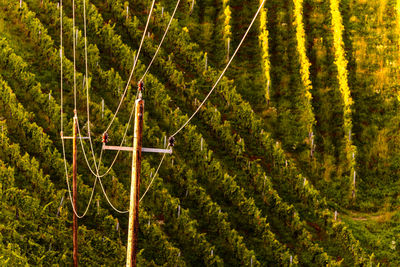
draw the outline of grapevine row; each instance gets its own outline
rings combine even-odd
[[[28,265],[28,259],[23,257],[21,253],[21,249],[17,242],[13,243],[9,241],[6,245],[3,242],[4,234],[0,233],[0,251],[2,256],[0,259],[0,264],[4,265],[8,264],[13,265]],[[14,169],[10,167],[0,160],[0,181],[2,185],[0,188],[0,200],[1,198],[0,206],[0,210],[5,211],[10,209],[8,205],[7,200],[5,195],[5,191],[11,189],[13,185],[14,181]],[[14,232],[7,229],[6,233]]]
[[[163,188],[155,189],[157,183],[160,184],[162,180],[159,178],[155,180],[153,189],[149,196],[146,196],[146,202],[149,203],[152,208],[153,212],[157,212],[162,214],[167,224],[166,227],[169,232],[181,243],[183,248],[189,249],[194,252],[196,256],[193,258],[201,257],[202,265],[211,266],[223,266],[223,260],[217,255],[217,251],[213,252],[216,249],[206,240],[205,235],[197,231],[197,221],[191,219],[188,210],[180,207],[179,199],[173,197],[169,194],[167,189]]]
[[[315,125],[315,118],[313,113],[312,100],[312,95],[310,91],[312,90],[312,84],[310,78],[310,71],[309,69],[311,65],[307,56],[306,51],[306,46],[305,33],[303,21],[303,0],[294,0],[295,10],[294,9],[295,19],[296,33],[297,47],[297,51],[299,55],[300,66],[300,70],[302,82],[304,89],[304,93],[305,103],[304,101],[305,110],[307,125],[309,136],[309,140],[311,148],[311,156],[313,149],[313,140],[314,138],[313,133]]]
[[[343,123],[345,143],[345,153],[347,161],[349,164],[350,174],[348,184],[351,184],[350,191],[351,189],[353,201],[354,200],[356,191],[355,185],[356,173],[356,161],[355,157],[357,151],[355,146],[352,141],[352,114],[351,107],[353,103],[348,82],[348,74],[347,70],[348,64],[345,54],[343,36],[344,27],[339,7],[340,0],[330,0],[330,7],[335,55],[335,63],[337,68],[338,74],[339,89],[341,93],[343,104]]]
[[[196,236],[196,234],[194,234],[194,236],[195,240],[199,238],[200,238],[200,240],[195,242],[204,243],[206,247],[206,249],[204,249],[209,251],[210,250],[207,246],[207,242],[201,241],[201,236]],[[217,263],[219,260],[218,255],[217,257],[216,255],[213,259],[214,262],[214,259]],[[193,232],[192,234],[188,234],[189,236],[193,236]]]
[[[195,201],[195,205],[200,208],[201,214],[197,215],[204,220],[208,220],[215,230],[219,232],[218,236],[229,244],[229,248],[243,264],[248,265],[252,262],[254,266],[258,266],[259,264],[253,251],[249,251],[243,241],[243,237],[238,234],[236,230],[230,228],[230,223],[227,221],[228,215],[221,211],[221,207],[211,200],[210,196],[208,196],[203,188],[199,186],[196,180],[195,181],[193,175],[193,170],[188,167],[180,157],[177,158],[176,165],[179,167],[168,166],[168,169],[173,169],[173,173],[167,177],[174,180],[174,182],[182,188],[186,188],[187,192],[187,197],[190,197],[191,201]],[[149,117],[146,124],[150,124],[152,129],[158,128],[153,125],[153,121]],[[181,177],[183,173],[185,173],[185,177]]]
[[[227,57],[229,60],[229,49],[231,37],[232,35],[230,22],[232,18],[231,15],[231,9],[229,5],[229,0],[222,0],[223,4],[224,23],[223,30],[223,38],[226,44],[227,48]]]
[[[33,42],[38,45],[42,52],[44,58],[47,58],[49,63],[53,68],[58,69],[60,68],[60,57],[59,50],[54,47],[54,42],[47,33],[47,29],[43,26],[37,18],[35,13],[31,12],[25,2],[21,2],[21,8],[16,2],[14,7],[9,10],[15,17],[19,12],[19,19],[25,24],[27,29],[32,33],[30,35]],[[101,75],[97,75],[103,80],[100,80],[100,84],[105,85],[116,90],[115,88],[122,85],[122,79],[116,74],[114,70],[104,71],[99,68],[93,68]],[[73,64],[64,56],[64,50],[62,54],[63,58],[64,77],[68,85],[73,86]],[[90,65],[97,65],[98,61],[98,51],[97,47],[89,45],[89,53],[88,53]],[[91,102],[92,114],[101,114],[101,109],[100,105],[93,102]],[[87,92],[78,86],[79,91],[78,96],[82,101]],[[77,81],[82,81],[83,77],[81,73],[77,72],[76,76]],[[52,105],[53,112],[50,114],[59,114],[58,110],[54,110],[60,106]],[[110,112],[105,112],[103,120],[107,120],[110,116]],[[73,24],[68,20],[63,27],[67,27]],[[83,40],[77,42],[82,48]],[[56,122],[60,120],[59,119],[54,121]],[[67,38],[70,35],[66,35]]]
[[[218,138],[224,140],[223,145],[226,145],[226,149],[232,151],[232,154],[236,156],[238,161],[240,162],[241,158],[239,157],[243,157],[244,141],[239,137],[233,137],[229,128],[229,124],[226,120],[223,124],[221,121],[221,116],[217,110],[206,105],[206,106],[203,110],[199,115],[204,117],[203,121],[209,123],[207,124],[218,133]],[[174,75],[177,71],[171,66],[172,62],[167,62],[161,69],[166,72],[166,77],[177,77],[179,75],[181,76],[182,74],[178,72],[178,75]],[[176,80],[178,79],[171,79],[170,82],[172,83],[176,82],[175,86],[180,87],[180,86]],[[119,5],[109,5],[114,8]],[[242,140],[239,143],[235,140]],[[309,241],[309,245],[313,242]],[[258,177],[265,177],[263,175]],[[161,58],[159,61],[163,61]]]
[[[168,252],[167,254],[167,258],[172,259],[168,262],[172,262],[174,261],[170,261],[174,258],[178,259],[177,263],[181,262],[182,263],[176,255],[179,254],[180,254],[178,249],[171,247],[171,246],[166,240],[164,236],[164,242],[160,244],[167,249],[163,252]],[[159,239],[160,235],[161,231],[160,233],[159,227],[154,228],[153,226],[151,229],[151,231],[147,231],[148,235],[151,236],[155,236]],[[144,226],[144,230],[149,227]],[[53,157],[52,157],[53,159],[55,158]],[[161,240],[163,240],[162,237]],[[158,241],[159,243],[161,242],[159,241]],[[144,231],[145,232],[146,234],[146,231]],[[171,256],[174,255],[176,256]],[[181,266],[180,264],[179,266]]]
[[[39,169],[39,162],[35,158],[31,158],[27,153],[22,156],[20,146],[16,144],[12,144],[8,137],[8,130],[6,124],[2,122],[1,144],[0,142],[1,151],[0,155],[3,160],[7,161],[8,164],[15,167],[19,172],[29,176],[29,179],[24,181],[18,181],[18,183],[25,186],[28,183],[34,195],[44,206],[49,203],[53,204],[50,208],[56,209],[56,203],[51,203],[54,194],[56,199],[59,199],[66,192],[60,191],[55,194],[56,190],[53,183],[50,179],[50,175],[44,175],[43,170]],[[0,91],[2,95],[10,90],[7,84],[0,78]],[[7,101],[15,101],[15,95],[11,94],[11,99]],[[1,103],[6,107],[2,98]],[[10,112],[14,113],[14,110]]]
[[[396,11],[396,15],[397,37],[397,48],[399,52],[400,50],[400,0],[396,0],[396,5],[395,9]],[[398,101],[400,101],[400,90],[398,93]]]
[[[112,4],[109,6],[113,7],[117,6]],[[121,11],[121,13],[122,13],[122,12]]]
[[[258,266],[261,264],[257,260],[254,251],[250,251],[246,246],[242,236],[234,229],[231,228],[231,224],[228,220],[228,215],[226,212],[222,212],[221,206],[212,201],[211,197],[206,193],[205,189],[198,185],[198,181],[194,178],[193,171],[186,169],[188,168],[185,163],[178,159],[176,168],[185,173],[185,178],[178,174],[173,176],[175,183],[179,184],[182,188],[186,188],[187,192],[187,196],[192,201],[194,201],[199,208],[201,213],[199,216],[204,220],[215,227],[214,231],[218,231],[218,236],[227,242],[228,247],[240,261],[242,265],[249,266],[253,263],[253,266]]]
[[[159,95],[160,91],[160,87],[163,85],[156,85],[156,86],[150,82],[149,84],[149,82],[150,78],[148,78],[152,76],[147,76],[148,81],[147,82],[147,86],[150,88],[158,88],[157,92]],[[115,42],[116,42],[115,40],[122,45],[122,43],[121,43],[119,38],[115,38],[111,39]],[[110,51],[112,46],[113,48],[113,45],[110,45],[109,47]],[[78,7],[79,9],[79,5],[78,3]],[[106,44],[107,46],[109,45],[107,44]],[[94,27],[96,26],[91,26]],[[105,27],[107,27],[106,25]],[[102,37],[101,39],[103,39]],[[183,122],[183,119],[182,120]]]
[[[351,251],[354,257],[358,259],[366,259],[362,255],[361,249],[349,230],[341,223],[333,222],[333,213],[326,209],[326,203],[312,185],[304,182],[305,178],[300,175],[293,162],[287,159],[279,144],[275,144],[270,135],[262,130],[261,121],[254,113],[248,104],[242,100],[232,88],[228,88],[229,82],[223,81],[221,84],[221,91],[229,107],[231,107],[233,116],[237,116],[233,121],[242,122],[234,125],[239,127],[242,131],[253,136],[250,140],[253,141],[251,145],[252,151],[258,150],[260,154],[265,154],[265,149],[272,152],[270,156],[274,162],[274,169],[281,173],[283,169],[282,166],[290,165],[290,170],[289,181],[293,190],[300,199],[306,199],[309,205],[315,206],[312,210],[321,220],[328,221],[328,226],[332,227],[336,236],[344,241],[342,243],[347,249]],[[204,54],[198,54],[194,52],[196,45],[187,42],[188,38],[182,37],[179,38],[175,37],[166,38],[175,44],[178,51],[184,54],[184,58],[188,63],[188,65],[195,68],[195,72],[204,74],[206,81],[211,81],[217,79],[207,78],[213,73],[216,77],[216,72],[210,68],[205,72],[202,71],[203,67],[202,60]],[[173,23],[171,27],[171,31],[178,35],[186,35],[186,33],[176,29],[177,24]],[[168,20],[168,14],[164,13],[164,19]],[[324,208],[320,213],[316,208],[318,207]],[[265,148],[260,152],[260,145]],[[183,77],[178,75],[176,77]]]
[[[13,51],[8,47],[4,41],[4,39],[2,43],[4,49],[4,47],[8,48],[6,49],[5,50],[9,52],[8,57],[7,56],[1,57],[13,66],[17,65],[19,64],[12,64],[15,63],[21,63],[18,65],[21,65],[25,66],[26,64],[24,65],[22,59],[13,53]],[[32,77],[32,83],[34,80],[34,75],[31,73],[21,70],[13,68],[11,68],[17,76],[18,77],[23,77],[23,75],[26,75],[26,77]],[[46,98],[44,96],[40,95],[40,93],[38,93],[38,97]],[[6,92],[5,94],[7,95],[11,95],[11,91],[10,93]],[[46,140],[47,139],[46,136],[42,137]],[[43,143],[41,142],[32,142],[35,143]],[[47,158],[51,158],[55,159],[54,157],[49,157]],[[16,118],[16,116],[13,116],[13,118]],[[26,68],[21,68],[24,69]],[[40,83],[39,86],[40,88]]]
[[[67,214],[62,211],[62,206],[58,207],[60,197],[65,195],[65,190],[60,190],[56,192],[53,185],[48,176],[44,176],[42,170],[39,169],[39,164],[34,158],[30,158],[28,154],[22,155],[19,145],[11,143],[7,135],[8,131],[4,122],[2,124],[3,131],[0,156],[10,164],[16,168],[31,184],[26,187],[33,186],[35,194],[31,197],[26,190],[14,189],[11,183],[13,179],[8,180],[9,187],[5,192],[5,199],[8,203],[8,210],[11,206],[15,206],[16,213],[23,216],[17,215],[17,220],[23,225],[25,225],[23,232],[27,231],[31,232],[29,239],[24,237],[29,240],[22,248],[29,257],[30,262],[36,264],[43,263],[44,260],[49,261],[55,260],[55,251],[51,251],[51,244],[61,247],[66,247],[62,240],[54,240],[54,236],[61,230],[67,235],[68,227],[61,221],[65,221]],[[32,229],[30,224],[26,224],[29,219],[34,219],[38,221],[46,221],[59,226],[58,228],[52,227],[45,227],[41,232],[40,236],[35,235],[36,228]],[[108,244],[110,248],[103,247],[104,252],[112,250],[113,255],[121,254],[121,250],[117,251],[114,241],[109,240]],[[101,243],[106,244],[100,241],[100,236],[96,233],[92,233],[92,238],[95,237],[98,241],[101,247]],[[44,240],[50,247],[48,251],[41,248]],[[19,236],[22,232],[10,229],[8,230]],[[4,81],[0,81],[2,90],[7,86]],[[40,251],[32,252],[38,248]],[[41,243],[35,243],[37,239]],[[65,262],[66,258],[61,261]]]
[[[270,98],[270,85],[271,83],[270,68],[269,47],[269,43],[268,39],[269,37],[269,33],[267,27],[267,8],[263,6],[260,12],[259,41],[260,43],[262,56],[261,61],[263,73],[263,78],[264,76],[266,86],[265,87],[265,98],[268,104],[269,104]],[[260,0],[261,4],[263,0]]]
[[[20,105],[21,104],[17,105],[17,101],[15,96],[12,92],[10,88],[1,80],[1,96],[2,106],[6,107],[11,113],[11,118],[17,120],[17,124],[21,127],[27,126],[28,131],[33,132],[37,132],[35,124],[28,125],[27,119],[23,119],[24,115],[28,114],[22,109],[24,108]],[[161,247],[166,248],[166,258],[171,260],[169,262],[174,258],[178,259],[177,262],[180,263],[179,259],[175,256],[179,254],[179,250],[171,246],[171,244],[162,236],[159,228],[155,225],[151,227],[149,226],[144,226],[143,222],[143,230],[144,234],[150,237],[153,236],[157,237],[158,241]],[[38,168],[39,164],[36,160],[27,161],[26,159],[27,155],[20,159],[19,157],[14,160],[14,163],[17,165],[27,163],[21,167],[25,168],[23,172],[28,172],[32,173],[34,179],[32,180],[35,189],[35,184],[39,184],[35,180],[39,181],[41,185],[45,185],[52,184],[51,182],[41,181],[39,180],[41,173],[37,171],[35,173],[35,168]],[[7,153],[8,149],[12,149],[6,156],[10,157],[11,156],[16,155],[15,151],[14,146],[10,146],[3,137],[4,144],[4,148],[3,153]],[[50,187],[46,189],[46,187],[40,186],[38,195],[42,195],[54,187]],[[88,189],[83,187],[79,185],[81,194],[82,190],[86,189],[85,195],[88,195]],[[39,143],[37,139],[34,141],[29,143]],[[49,157],[54,160],[56,157]],[[35,140],[35,135],[33,135],[33,139]],[[48,175],[47,177],[41,179],[48,179]],[[34,178],[38,176],[39,178]],[[78,178],[78,183],[80,180]],[[51,203],[54,205],[56,203]]]

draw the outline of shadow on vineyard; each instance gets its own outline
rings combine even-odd
[[[80,0],[68,1],[46,0],[0,0],[0,262],[2,266],[49,265],[72,266],[75,258],[83,266],[120,266],[125,264],[132,250],[139,266],[400,266],[400,88],[399,84],[400,0],[269,0],[177,0]],[[131,176],[135,177],[133,165],[141,170],[139,191],[131,190]],[[77,229],[77,251],[73,249],[73,229]],[[138,208],[138,228],[132,227],[137,220],[130,208]],[[137,151],[168,152],[173,147],[172,154],[142,153]],[[139,192],[138,202],[134,202],[131,192]],[[131,233],[138,247],[127,241]],[[142,96],[145,109],[136,106]],[[76,210],[72,204],[76,193]]]

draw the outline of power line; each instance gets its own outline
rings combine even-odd
[[[91,137],[90,124],[89,88],[88,82],[87,49],[87,45],[86,22],[86,0],[84,0],[83,3],[84,27],[84,35],[85,41],[84,39],[85,46],[84,44],[85,54],[85,70],[86,74],[84,78],[84,82],[86,79],[86,92],[87,112],[88,136],[89,134],[90,149],[93,157],[95,172],[91,167],[87,157],[86,152],[84,148],[80,129],[79,125],[79,121],[77,119],[78,132],[81,145],[85,160],[90,171],[95,177],[99,178],[103,177],[108,174],[111,170],[118,156],[119,150],[111,165],[104,174],[100,175],[99,170],[101,162],[102,152],[101,153],[98,164],[96,164],[96,159],[94,151],[93,144]],[[126,137],[127,132],[133,113],[133,109],[125,131],[121,144],[122,145]],[[149,17],[152,16],[150,12]],[[143,35],[145,37],[145,31]],[[74,48],[74,54],[75,52],[75,46]],[[75,68],[74,70],[74,76],[75,74]],[[115,117],[116,113],[114,116]]]
[[[90,198],[88,203],[83,214],[81,215],[78,214],[73,203],[71,191],[69,181],[68,169],[66,161],[65,148],[64,140],[65,139],[61,138],[62,142],[63,152],[64,164],[65,174],[67,185],[69,196],[69,197],[74,214],[80,219],[84,217],[87,213],[89,209],[91,203],[93,199],[95,189],[97,180],[97,178],[95,178]]]
[[[89,164],[83,144],[82,138],[78,138],[80,139],[86,162],[90,170],[96,177],[90,200],[86,209],[83,215],[79,217],[73,205],[73,210],[77,217],[81,218],[86,215],[89,206],[92,199],[97,179],[98,178],[103,192],[108,202],[112,208],[118,212],[123,213],[129,212],[119,210],[112,204],[107,195],[101,180],[101,178],[108,174],[114,164],[115,163],[119,153],[118,151],[109,169],[103,174],[99,176],[99,170],[101,162],[102,152],[99,159],[99,163],[97,166],[90,134],[90,123],[88,83],[87,54],[86,25],[86,21],[84,17],[85,52],[85,61],[87,100],[88,130],[92,155],[94,159],[96,174]],[[179,132],[183,130],[198,112],[208,99],[226,72],[248,34],[265,1],[263,0],[242,39],[231,58],[210,91],[200,105],[187,121],[170,137],[176,136]],[[155,0],[153,0],[145,28],[137,54],[134,59],[134,63],[125,89],[115,113],[105,132],[109,130],[117,115],[124,99],[135,69],[149,23],[154,6]],[[180,0],[178,0],[172,16],[156,51],[152,59],[145,72],[140,80],[144,79],[148,72],[158,53],[168,31],[180,2]],[[73,33],[74,65],[74,99],[75,111],[76,109],[76,71],[75,66],[76,62],[75,55],[75,23],[74,0],[73,1]],[[164,154],[150,183],[140,200],[142,200],[150,188],[162,164],[165,157],[165,154]],[[72,203],[71,195],[68,177],[68,172],[66,163],[64,142],[62,138],[64,161],[68,188],[70,196],[71,202]],[[60,51],[61,61],[61,102],[62,98],[62,10],[60,11],[61,23],[61,47]],[[133,113],[132,111],[121,143],[121,147],[126,137],[127,132]],[[77,119],[79,136],[81,137],[77,115],[73,120]],[[84,1],[84,16],[86,18],[85,4],[85,0]],[[61,10],[62,8],[62,0],[61,1]],[[61,114],[62,112],[62,104],[61,106]],[[62,124],[60,129],[63,129]],[[62,120],[62,113],[61,115],[61,122]]]
[[[108,131],[113,123],[119,111],[124,99],[126,94],[136,66],[141,50],[145,37],[148,27],[151,17],[155,2],[155,0],[153,0],[152,3],[150,10],[145,28],[139,47],[138,51],[134,59],[134,63],[128,80],[122,96],[115,113],[114,114],[109,124],[104,132],[108,132]]]
[[[157,56],[160,49],[167,34],[174,17],[180,2],[180,0],[178,0],[176,4],[175,8],[171,17],[168,24],[163,36],[153,57],[147,68],[145,72],[140,80],[141,81],[143,81],[153,63],[156,57]]]
[[[87,94],[87,106],[88,128],[88,132],[90,143],[92,156],[95,164],[96,173],[94,172],[89,163],[85,152],[82,143],[82,139],[80,139],[81,145],[84,152],[85,159],[89,169],[93,175],[100,178],[106,176],[110,172],[118,157],[120,151],[118,151],[109,167],[106,172],[100,175],[99,170],[101,162],[102,151],[99,159],[99,163],[97,165],[91,138],[90,127],[89,103],[88,88],[88,82],[86,82]],[[152,59],[147,68],[140,81],[143,81],[155,59],[162,45],[172,23],[173,19],[175,15],[180,2],[180,0],[178,0],[176,4],[175,8],[165,31],[156,51]],[[88,76],[87,63],[87,56],[86,33],[86,18],[85,5],[86,7],[85,0],[83,1],[84,9],[84,24],[85,46],[85,51],[86,81]],[[133,115],[134,108],[133,106],[130,116],[128,123],[127,123],[125,132],[121,142],[120,146],[121,148],[125,140],[130,123]],[[81,136],[80,129],[78,123],[78,131],[80,138]],[[146,33],[146,29],[142,38],[143,42],[143,37]],[[115,119],[116,114],[114,114]],[[107,132],[108,130],[104,131]]]
[[[98,168],[96,162],[94,162],[96,172],[95,173],[91,167],[86,154],[86,151],[85,151],[82,139],[83,139],[81,135],[80,127],[79,126],[79,121],[77,117],[77,122],[78,136],[80,140],[81,147],[84,155],[84,158],[88,167],[88,168],[93,175],[97,178]]]
[[[85,149],[83,147],[83,143],[79,126],[79,120],[78,122],[78,132],[84,156],[86,163],[91,173],[98,178],[101,178],[107,175],[112,169],[118,157],[120,151],[118,150],[111,164],[108,168],[103,174],[99,175],[100,166],[102,162],[103,149],[101,150],[98,163],[97,165],[96,172],[93,171],[88,160]],[[119,147],[122,147],[124,142],[125,142],[130,123],[134,114],[135,106],[131,109],[131,113],[129,119],[125,128],[125,131],[120,144]],[[95,155],[93,151],[93,147],[91,147],[92,150],[93,160],[96,161]],[[136,97],[137,99],[137,94]]]
[[[69,183],[68,170],[65,152],[65,145],[63,137],[63,56],[62,52],[63,46],[62,34],[63,36],[62,23],[63,16],[62,9],[62,0],[60,0],[60,56],[61,66],[60,70],[61,104],[61,136],[63,152],[64,166],[69,196],[74,214],[79,218],[83,218],[87,213],[93,198],[96,184],[98,178],[103,192],[107,201],[114,210],[120,213],[125,213],[130,211],[122,211],[118,209],[112,204],[107,195],[101,180],[101,178],[109,173],[117,159],[119,152],[119,150],[111,165],[104,174],[99,175],[99,170],[101,162],[102,152],[100,156],[98,166],[96,163],[96,159],[91,138],[90,123],[90,108],[88,76],[87,51],[86,17],[86,0],[83,1],[84,29],[85,68],[84,85],[86,84],[87,119],[90,148],[94,162],[95,172],[90,166],[83,143],[77,115],[77,101],[76,78],[76,44],[77,36],[75,36],[75,4],[73,0],[73,27],[72,31],[73,51],[73,64],[74,72],[73,76],[74,104],[74,109],[75,113],[74,120],[77,125],[80,141],[85,160],[92,174],[96,177],[94,183],[89,201],[87,207],[82,215],[78,214],[72,201],[71,189]],[[149,23],[154,6],[155,0],[153,0],[145,28],[137,55],[135,57],[133,67],[121,100],[113,117],[105,132],[107,132],[115,119],[124,99],[135,68],[137,64],[140,52],[142,47]],[[178,0],[175,9],[160,43],[146,71],[141,80],[145,77],[158,53],[168,31],[180,1]],[[165,156],[164,155],[149,185],[141,199],[145,196],[154,180],[163,161]],[[131,115],[127,124],[126,129],[121,143],[121,147],[126,137],[132,117],[134,109],[132,109]]]
[[[63,48],[62,43],[63,45],[62,30],[63,29],[62,22],[62,0],[60,0],[60,60],[61,64],[60,71],[60,102],[61,100],[60,110],[61,134],[61,138],[63,134]]]
[[[90,148],[92,155],[94,163],[94,167],[96,172],[94,172],[87,158],[86,152],[84,148],[79,125],[79,121],[77,121],[78,131],[80,141],[85,160],[90,171],[94,176],[99,177],[99,166],[101,162],[101,158],[100,156],[99,164],[96,164],[96,159],[94,151],[93,144],[91,137],[90,124],[90,107],[89,94],[88,75],[87,44],[86,23],[86,0],[83,0],[83,5],[84,27],[84,39],[85,37],[84,43],[85,43],[84,47],[85,53],[85,71],[84,82],[86,79],[86,92],[87,120],[89,141],[90,143]],[[107,174],[110,169],[111,171],[112,166],[111,166],[107,172],[106,171]]]
[[[96,160],[91,137],[90,122],[90,102],[89,97],[88,72],[88,67],[87,44],[86,23],[86,0],[83,0],[83,6],[84,26],[84,40],[85,60],[85,69],[86,87],[87,117],[87,125],[89,141],[91,150],[92,156],[94,160],[94,164],[97,174],[99,171],[98,167],[96,164]],[[81,143],[82,145],[82,140],[80,137]],[[78,130],[79,128],[79,122],[78,124]],[[80,132],[79,130],[79,134],[80,136]]]
[[[85,160],[89,169],[95,177],[95,180],[90,199],[87,207],[83,215],[81,216],[78,215],[73,204],[71,199],[74,212],[78,218],[82,218],[86,215],[94,194],[94,193],[97,180],[98,178],[103,192],[107,201],[114,210],[120,213],[125,213],[128,211],[121,211],[114,206],[109,199],[106,193],[99,174],[99,168],[101,163],[101,159],[102,151],[99,159],[99,166],[97,166],[92,142],[91,138],[90,127],[89,86],[88,85],[87,49],[86,22],[86,0],[83,1],[84,11],[84,22],[85,62],[85,70],[86,74],[84,78],[86,82],[86,97],[87,107],[88,131],[90,146],[91,151],[94,162],[94,166],[96,170],[96,174],[90,166],[83,143],[80,130],[79,123],[77,115],[75,115],[74,120],[76,120],[79,136],[80,141]],[[74,66],[74,99],[76,104],[76,71]],[[70,186],[69,183],[67,168],[66,169],[66,173],[68,190],[71,198]],[[116,160],[118,156],[118,152],[112,165],[106,172],[103,176],[105,176],[110,171]],[[74,48],[74,65],[75,67],[75,29],[73,36]],[[123,142],[126,136],[130,121],[132,116],[131,116],[125,131],[124,136],[122,142]],[[63,145],[64,163],[66,168],[65,150],[64,145],[64,141],[62,138]],[[73,13],[73,28],[75,24],[75,17]],[[77,111],[75,103],[75,113]],[[134,64],[135,67],[137,59]],[[150,12],[149,19],[151,15]],[[132,73],[134,68],[133,66]],[[74,12],[74,5],[73,10]],[[62,36],[62,30],[61,33]]]
[[[105,173],[105,174],[101,176],[98,171],[100,168],[101,160],[103,151],[102,149],[100,155],[99,159],[98,168],[94,174],[93,170],[90,167],[90,165],[87,158],[86,153],[83,147],[82,139],[80,137],[81,141],[81,144],[85,160],[89,168],[89,169],[95,177],[96,181],[98,179],[103,193],[109,205],[117,212],[122,214],[130,212],[128,211],[130,210],[124,211],[120,210],[115,207],[110,200],[105,190],[101,179],[106,175],[107,175],[110,170],[111,172],[112,167],[114,164],[117,157],[117,155],[114,159],[113,163],[110,167]],[[78,125],[78,129],[79,135],[80,136],[79,128],[79,124],[76,125]]]
[[[78,135],[79,135],[82,148],[85,160],[88,167],[91,173],[98,178],[101,178],[107,175],[112,169],[118,157],[119,153],[119,151],[118,151],[111,164],[108,168],[103,174],[99,174],[102,155],[103,149],[101,152],[97,166],[96,172],[92,169],[88,160],[86,152],[83,145],[83,141],[82,141],[80,128],[78,122]],[[134,111],[134,109],[132,109],[124,134],[122,140],[120,144],[120,147],[122,147],[124,142],[126,138],[127,132],[129,128],[129,125],[132,119]],[[94,160],[96,160],[95,157]]]
[[[166,155],[167,154],[163,154],[163,156],[156,170],[156,171],[153,176],[148,186],[143,194],[140,199],[139,202],[141,202],[143,198],[144,198],[151,186],[163,162]],[[167,149],[169,148],[169,144],[166,148]]]
[[[63,40],[62,36],[63,31],[62,22],[63,15],[62,8],[63,10],[62,0],[60,0],[60,60],[61,64],[60,69],[60,102],[61,100],[60,114],[61,132],[60,132],[62,144],[63,157],[65,173],[65,174],[69,196],[69,197],[74,214],[79,218],[83,218],[87,213],[94,195],[95,188],[97,180],[97,178],[95,179],[90,198],[86,208],[85,209],[84,213],[81,215],[78,214],[73,203],[70,186],[69,182],[67,162],[65,152],[65,147],[63,135]],[[74,75],[75,73],[75,67],[74,69]],[[75,116],[74,119],[75,121]]]
[[[98,177],[98,179],[104,195],[109,205],[117,212],[122,214],[130,212],[127,210],[123,211],[118,209],[113,205],[108,196],[101,181],[102,177]],[[139,202],[143,199],[149,190],[154,180],[157,175],[160,168],[164,160],[166,154],[164,154],[154,174],[150,177],[151,179],[151,181],[146,189],[144,193],[140,199]],[[170,146],[167,146],[167,150],[168,148]]]
[[[122,214],[127,213],[130,211],[128,210],[123,211],[118,209],[113,205],[109,199],[102,183],[101,178],[98,178],[100,185],[102,189],[104,195],[109,205],[117,212]]]
[[[172,137],[176,136],[180,131],[182,131],[198,112],[208,99],[220,81],[224,75],[226,71],[235,57],[242,44],[255,21],[255,20],[263,6],[266,0],[263,0],[258,9],[249,26],[247,30],[241,40],[239,44],[231,58],[224,69],[212,88],[207,95],[200,105],[196,110],[184,124],[172,135],[170,136]]]
[[[72,31],[73,43],[73,67],[74,71],[73,78],[73,82],[74,100],[74,109],[76,112],[77,108],[77,101],[76,82],[76,51],[75,47],[76,43],[75,38],[75,4],[74,0],[72,0],[73,9],[72,7],[73,15],[73,27]]]
[[[139,201],[140,203],[151,187],[152,184],[159,171],[160,168],[164,160],[166,154],[164,154],[155,172],[150,178],[151,180],[144,193],[140,199]],[[101,177],[98,177],[103,193],[107,201],[112,208],[117,212],[122,214],[130,212],[127,210],[123,211],[118,209],[113,205],[108,196],[105,190],[101,180]],[[166,149],[168,149],[170,145],[168,145]],[[120,151],[119,149],[118,151]],[[100,165],[99,166],[100,168]]]

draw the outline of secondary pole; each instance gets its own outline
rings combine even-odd
[[[139,190],[140,184],[141,162],[142,140],[143,119],[144,111],[144,101],[142,98],[142,93],[143,85],[142,81],[139,85],[139,98],[135,102],[135,120],[134,129],[133,148],[132,165],[131,182],[130,199],[129,218],[128,233],[127,254],[127,258],[126,267],[136,267],[136,263],[137,241],[139,230]]]
[[[74,110],[75,114],[73,121],[73,203],[75,211],[77,210],[76,200],[77,198],[77,180],[76,182],[77,176],[77,124],[76,109],[75,112]],[[73,211],[73,266],[76,267],[78,266],[78,239],[77,237],[78,223],[76,214]]]

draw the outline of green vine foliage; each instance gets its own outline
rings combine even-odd
[[[341,7],[349,2],[332,0],[316,8],[315,1],[294,0],[287,4],[273,0],[267,1],[244,45],[246,52],[255,51],[247,58],[241,53],[198,114],[177,136],[173,154],[167,157],[140,207],[140,224],[138,262],[139,266],[351,266],[371,264],[370,250],[345,212],[350,203],[357,207],[358,195],[365,194],[366,178],[356,175],[356,167],[367,158],[360,153],[369,150],[362,143],[359,134],[361,100],[356,97],[359,92],[354,77],[349,31],[355,20]],[[72,31],[72,2],[64,2],[62,22],[64,47],[59,46],[60,6],[57,0],[11,2],[0,0],[0,25],[4,30],[0,35],[0,198],[0,264],[13,266],[58,264],[70,265],[72,260],[71,231],[72,212],[66,186],[60,134],[61,104],[59,85],[62,58],[64,94],[63,135],[71,134],[73,103],[73,85],[77,83],[78,116],[83,134],[87,134],[86,87],[89,91],[90,126],[97,158],[101,152],[100,137],[113,115],[130,74],[149,10],[147,0],[129,0],[86,1],[87,41],[83,32],[83,0],[75,0],[76,31]],[[145,79],[144,143],[146,147],[164,147],[168,136],[178,129],[198,107],[219,75],[226,62],[226,42],[233,49],[260,1],[222,0],[216,7],[213,1],[189,1],[182,1],[161,49]],[[126,215],[114,213],[97,187],[87,217],[79,222],[80,265],[123,265],[125,261],[128,219]],[[121,142],[136,95],[136,85],[155,52],[169,20],[176,1],[163,0],[156,4],[137,67],[127,88],[128,92],[117,119],[108,132],[113,145]],[[111,202],[124,211],[129,202],[131,156],[122,152],[111,171],[102,181]],[[89,198],[94,180],[79,149],[78,210],[82,211]],[[160,156],[145,154],[142,161],[141,195],[149,185]],[[321,17],[315,14],[325,9],[325,34],[319,38],[319,29],[311,31],[310,26]],[[105,150],[100,173],[106,170],[115,154]],[[378,144],[387,143],[383,135],[390,133],[395,141],[398,135],[394,127],[382,130]],[[85,75],[85,40],[88,48],[88,87],[82,85]],[[84,142],[83,146],[90,166],[94,166],[89,143]],[[74,71],[72,42],[76,35],[77,63]],[[244,83],[254,92],[246,94],[241,83],[249,77],[254,80]],[[67,140],[67,169],[71,170],[70,145]],[[132,146],[132,130],[128,127],[126,146]],[[345,133],[345,140],[333,140],[338,132]],[[342,203],[334,202],[333,196],[347,196]],[[397,116],[386,116],[396,123]],[[325,121],[333,117],[332,127]],[[354,176],[361,185],[355,188]],[[24,46],[34,48],[23,53]],[[332,100],[320,98],[332,94]],[[243,71],[248,65],[256,68]],[[342,193],[329,194],[334,189]],[[263,99],[251,99],[256,95]]]

